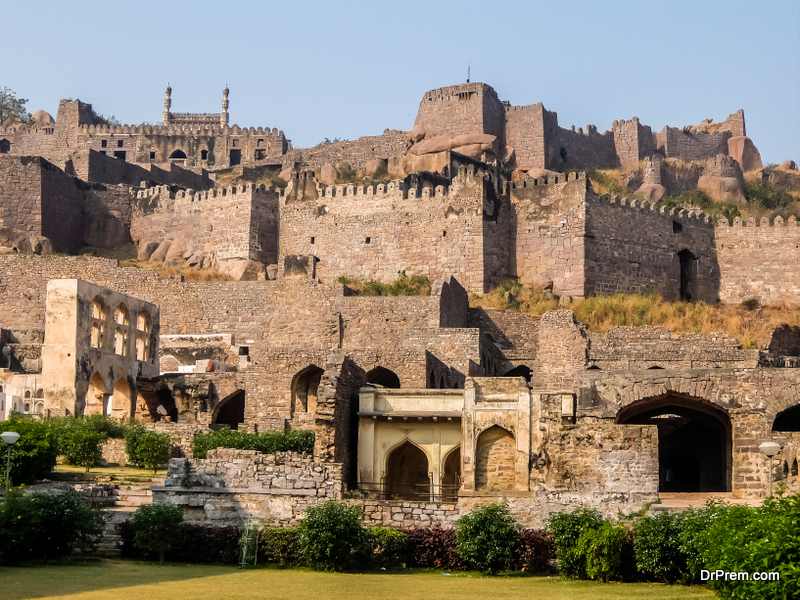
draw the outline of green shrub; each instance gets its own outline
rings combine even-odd
[[[687,564],[687,557],[681,550],[681,535],[683,516],[679,513],[663,512],[655,516],[645,516],[636,524],[634,545],[637,566],[638,570],[646,576],[667,583],[672,583],[680,581],[688,583],[690,576]]]
[[[312,506],[307,509],[307,514],[300,524],[302,546],[304,555],[313,569],[328,571],[340,571],[350,566],[353,552],[360,550],[365,541],[365,530],[361,523],[363,507],[355,505],[349,507],[345,504],[331,500],[317,506]]]
[[[7,564],[20,560],[39,558],[45,559],[69,554],[77,544],[84,552],[92,550],[96,545],[105,528],[110,513],[94,507],[76,494],[64,492],[25,495],[18,489],[8,494],[0,510],[0,564]]]
[[[134,532],[134,545],[143,552],[158,552],[160,563],[163,564],[166,552],[174,548],[178,543],[180,539],[183,516],[183,511],[180,506],[155,504],[140,506],[135,512],[131,521]]]
[[[259,553],[265,561],[285,566],[301,566],[306,565],[302,547],[301,534],[299,527],[291,528],[266,528],[260,533],[259,548]]]
[[[564,575],[577,578],[587,578],[585,555],[580,552],[578,545],[580,539],[585,531],[599,528],[603,523],[603,519],[598,511],[584,508],[579,508],[571,512],[553,513],[547,517],[545,529],[546,533],[553,536],[553,544],[559,571]]]
[[[0,432],[14,431],[20,434],[20,438],[11,448],[11,465],[10,478],[12,484],[31,483],[43,477],[52,471],[56,464],[58,452],[58,441],[45,424],[20,415],[13,415],[6,421],[0,422]],[[2,469],[0,467],[0,482],[6,487],[5,477],[6,471],[6,457],[7,449],[3,443]]]
[[[712,580],[707,582],[707,586],[723,598],[753,600],[795,598],[800,587],[800,536],[797,531],[800,520],[800,495],[787,496],[769,496],[760,507],[728,506],[714,514],[707,530],[708,547],[706,563],[716,569],[732,572],[779,572],[780,581],[754,581]]]
[[[790,194],[781,188],[764,183],[760,181],[752,181],[745,184],[745,196],[748,202],[753,205],[761,206],[769,210],[773,210],[785,207],[792,203],[794,199]]]
[[[107,440],[107,434],[87,428],[73,428],[62,433],[59,442],[60,452],[65,458],[68,464],[85,467],[87,472],[93,467],[97,465],[102,457],[102,446]]]
[[[719,500],[708,500],[706,505],[700,508],[689,508],[681,513],[681,529],[679,535],[679,549],[686,559],[687,568],[689,575],[694,582],[700,582],[700,570],[709,569],[713,566],[708,563],[709,547],[709,541],[708,532],[715,520],[722,518],[730,505],[725,505]]]
[[[152,469],[155,473],[158,467],[168,462],[172,443],[169,435],[165,433],[161,434],[149,431],[141,426],[132,426],[125,435],[127,458],[135,467]]]
[[[588,529],[583,532],[577,543],[577,550],[585,560],[586,574],[592,579],[599,579],[606,584],[610,578],[618,576],[622,565],[622,551],[624,542],[628,534],[628,530],[623,525],[614,525],[606,520],[598,529]]]
[[[216,448],[230,448],[244,450],[255,450],[268,454],[279,452],[313,453],[314,441],[314,430],[293,430],[285,432],[269,432],[258,434],[224,428],[204,434],[199,434],[194,437],[192,445],[193,455],[197,458],[206,458],[209,450]]]
[[[494,504],[477,507],[459,519],[456,526],[456,540],[459,554],[472,565],[483,572],[492,574],[506,568],[511,557],[511,552],[517,541],[520,526],[506,504]]]
[[[369,553],[370,562],[375,568],[389,569],[403,566],[407,560],[408,536],[400,530],[383,527],[375,527],[367,530],[366,537],[366,547]]]

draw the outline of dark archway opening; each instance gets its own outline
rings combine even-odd
[[[245,394],[244,390],[238,390],[221,401],[215,412],[215,416],[211,422],[218,425],[227,425],[232,429],[238,429],[239,424],[244,423],[245,405]]]
[[[184,160],[188,157],[187,156],[182,150],[179,149],[174,151],[169,155],[169,159],[172,160]]]
[[[156,412],[161,418],[160,420],[165,421],[178,422],[178,410],[174,399],[170,390],[165,388],[160,388],[156,393],[157,401]]]
[[[685,249],[677,253],[680,260],[680,299],[684,301],[693,301],[697,299],[697,259],[689,250]]]
[[[366,375],[366,381],[370,384],[376,384],[386,388],[398,389],[401,387],[399,377],[392,371],[383,367],[378,366],[369,371]]]
[[[396,496],[403,499],[414,500],[427,500],[430,496],[430,483],[428,459],[421,449],[410,442],[406,441],[392,451],[387,460],[386,483],[386,490],[390,498]]]
[[[10,141],[6,139],[2,139],[1,141],[0,139],[0,154],[6,154],[10,153],[11,145]]]
[[[241,161],[241,149],[230,149],[230,166],[240,165]]]
[[[461,448],[459,447],[450,452],[446,457],[444,461],[442,479],[442,488],[441,493],[443,501],[451,501],[457,498],[459,489],[461,485]]]
[[[772,431],[783,432],[800,432],[800,404],[797,404],[782,411],[777,414],[773,423]]]
[[[502,377],[522,377],[526,380],[529,384],[531,380],[531,375],[532,371],[528,366],[524,365],[520,365],[513,368],[502,375]]]
[[[617,423],[656,425],[658,429],[659,457],[659,492],[731,492],[732,439],[730,419],[724,411],[701,400],[678,394],[670,393],[665,395],[634,403],[619,412]]]

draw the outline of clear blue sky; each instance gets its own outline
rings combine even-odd
[[[472,62],[472,80],[491,84],[502,99],[518,105],[540,102],[557,113],[561,126],[594,124],[603,132],[617,119],[637,117],[657,131],[667,124],[681,128],[710,117],[718,121],[743,107],[748,131],[766,162],[800,161],[800,3],[796,0],[757,2],[704,0],[657,2],[539,2],[407,1],[209,2],[205,1],[47,2],[29,0],[5,4],[0,14],[5,52],[0,71],[0,82],[27,99],[30,112],[42,108],[55,115],[59,98],[71,97],[92,103],[97,112],[115,116],[124,123],[160,122],[166,83],[173,85],[173,112],[219,112],[222,86],[229,84],[231,124],[281,128],[297,148],[312,145],[327,137],[348,139],[381,133],[385,128],[411,129],[421,96],[428,90],[465,81],[468,62]]]

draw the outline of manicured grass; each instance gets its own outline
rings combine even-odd
[[[701,587],[666,586],[651,584],[608,584],[568,581],[557,578],[516,576],[485,578],[477,574],[431,572],[387,574],[331,574],[300,570],[265,568],[242,570],[235,567],[169,564],[162,566],[124,560],[104,560],[95,562],[0,567],[0,596],[5,600],[41,598],[72,598],[129,600],[176,600],[193,598],[228,599],[324,599],[328,600],[392,598],[427,600],[503,599],[598,600],[617,598],[649,598],[663,600],[693,598],[713,598],[713,594]]]

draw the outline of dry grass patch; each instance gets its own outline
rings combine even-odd
[[[775,328],[783,324],[800,326],[800,309],[787,306],[760,307],[757,301],[749,301],[740,305],[715,304],[711,305],[701,302],[667,302],[657,294],[624,294],[575,300],[563,306],[540,288],[525,288],[514,280],[505,280],[485,296],[471,295],[470,305],[474,307],[489,307],[504,310],[518,310],[538,317],[550,310],[567,309],[574,311],[577,320],[587,326],[587,330],[598,333],[607,333],[612,327],[625,326],[662,326],[676,333],[693,333],[708,334],[716,332],[726,333],[739,341],[744,348],[764,348]]]
[[[119,266],[125,268],[138,268],[154,270],[159,276],[164,278],[182,276],[184,281],[190,282],[213,281],[232,281],[231,277],[214,269],[194,269],[187,266],[169,266],[158,260],[152,261],[142,261],[135,259],[120,260]]]

